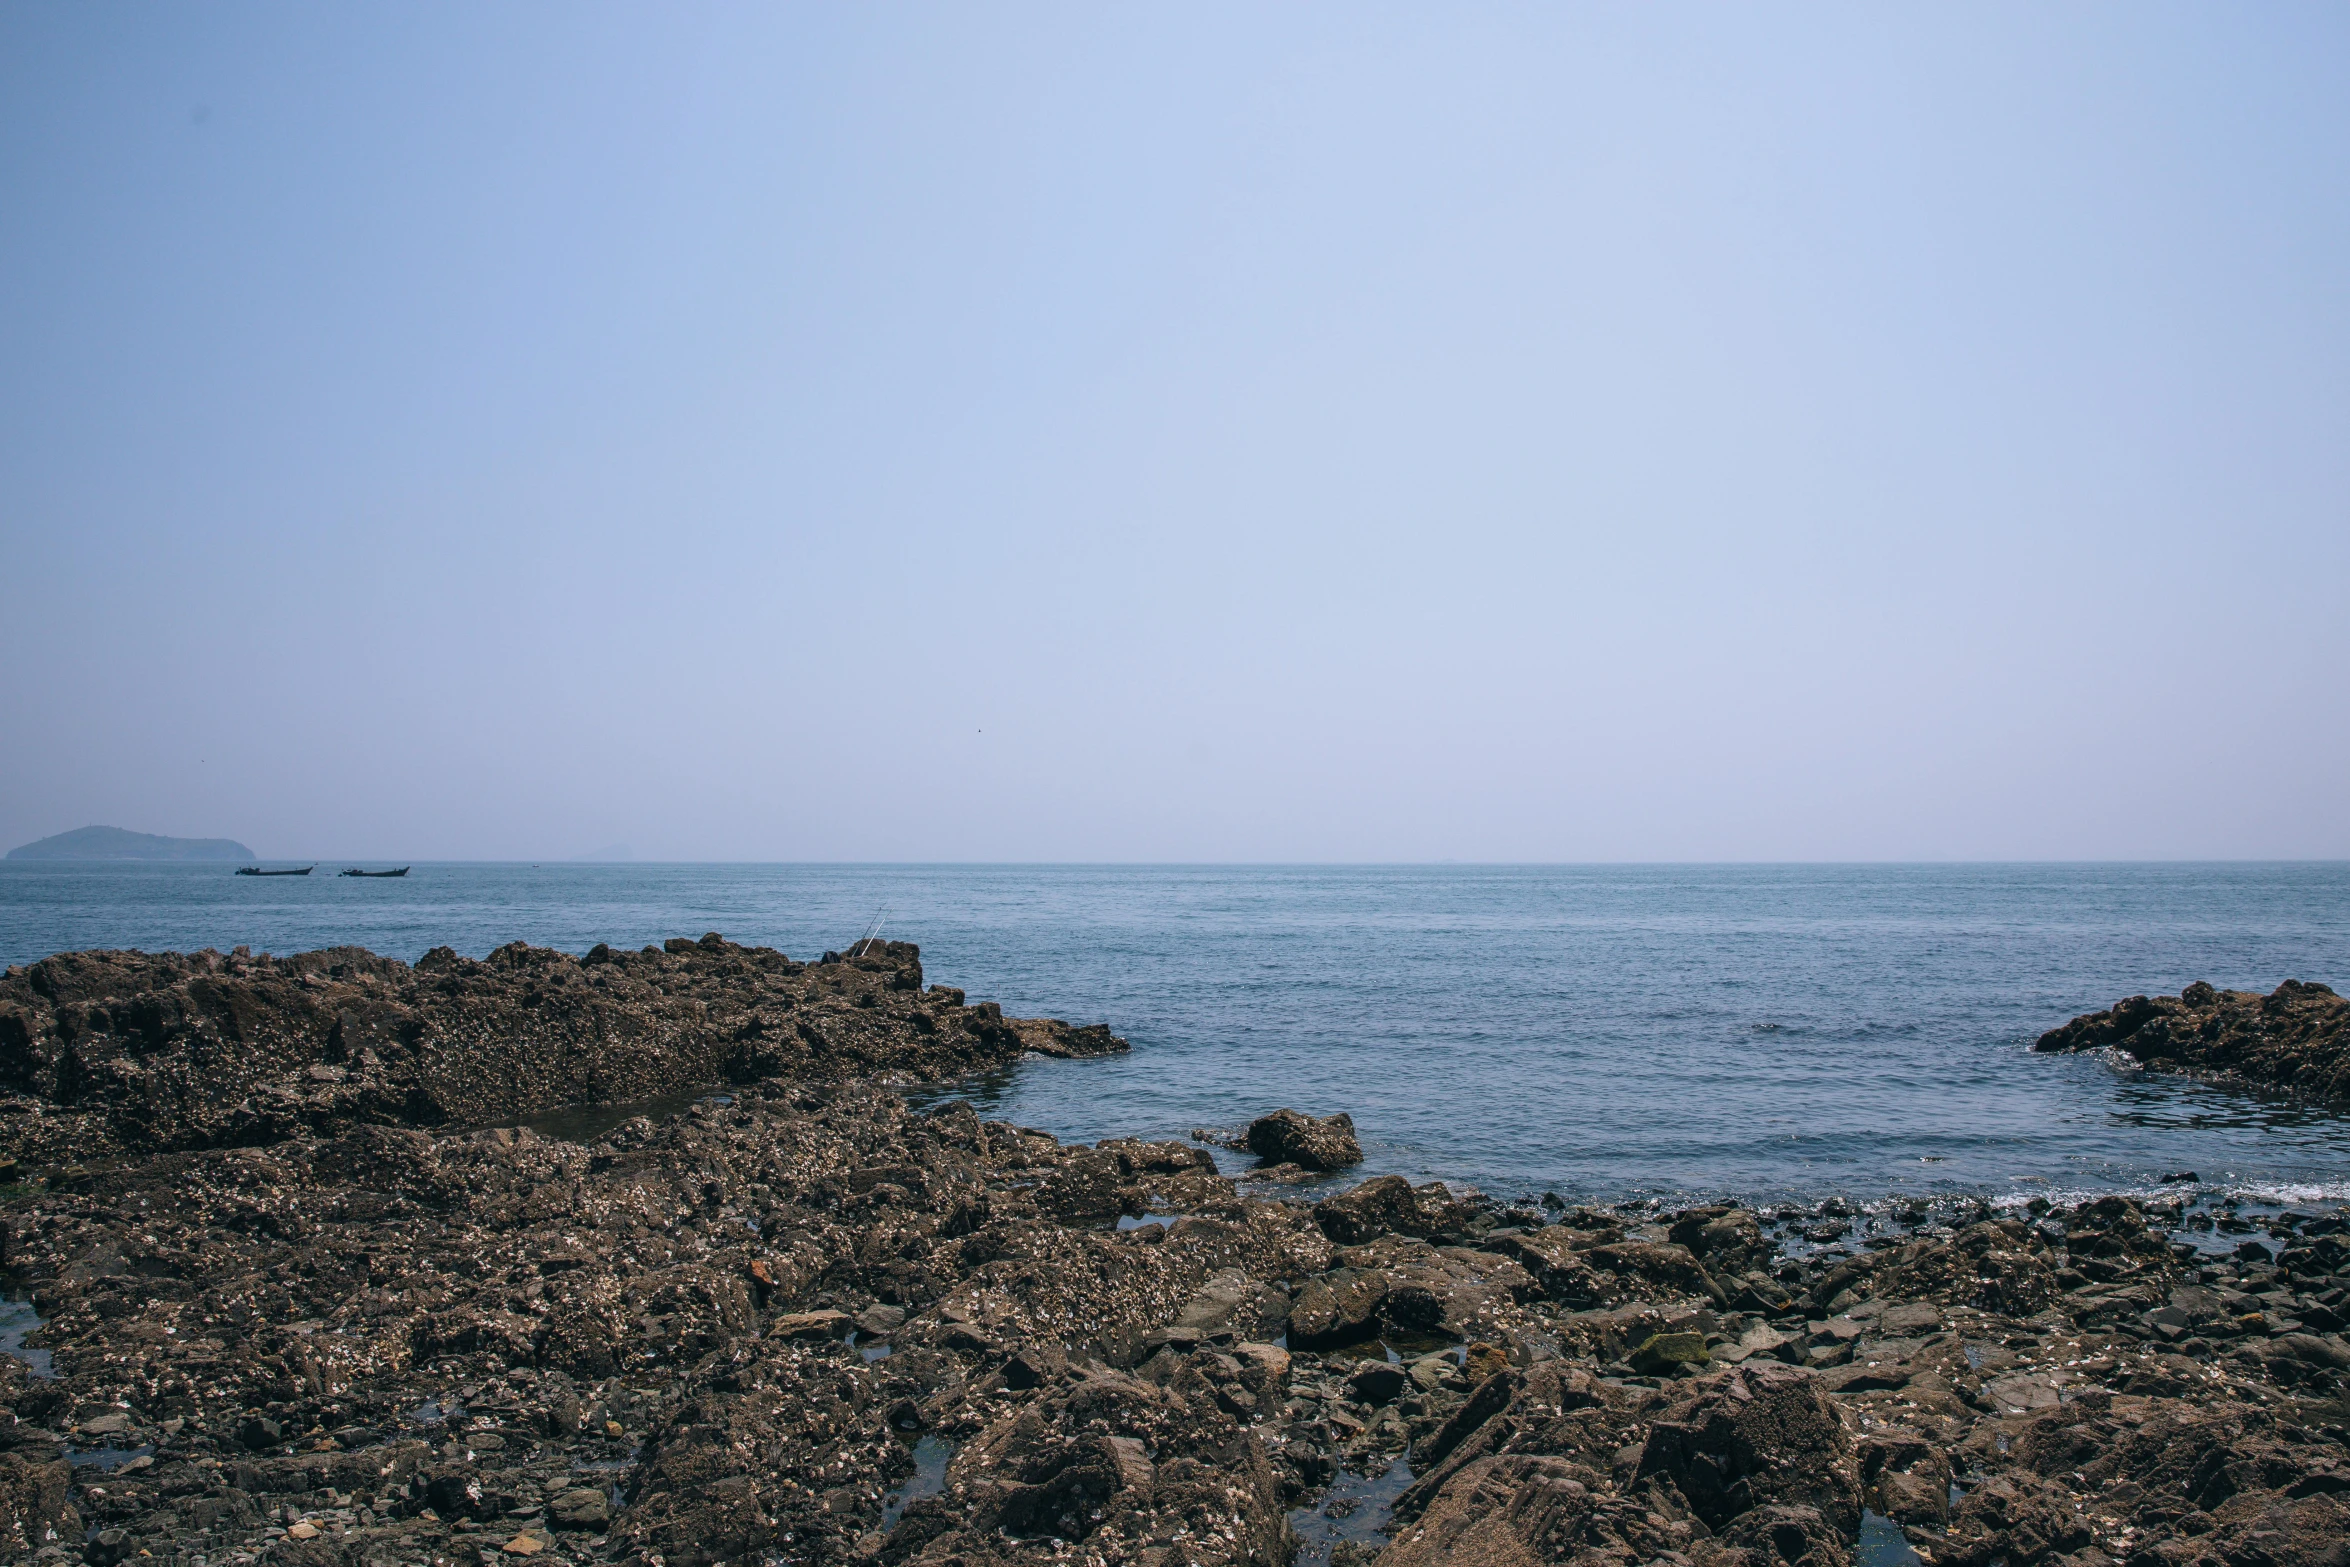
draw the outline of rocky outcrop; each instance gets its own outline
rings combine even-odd
[[[1329,1172],[1360,1164],[1363,1158],[1350,1115],[1342,1112],[1326,1118],[1315,1118],[1286,1107],[1251,1123],[1244,1136],[1247,1148],[1269,1164],[1293,1164],[1309,1171]]]
[[[873,941],[807,964],[768,948],[739,946],[713,934],[629,953],[600,945],[582,957],[515,942],[478,961],[438,948],[411,966],[350,947],[286,956],[80,952],[51,957],[0,976],[0,1094],[1,1155],[32,1168],[133,1153],[269,1143],[303,1130],[323,1135],[356,1125],[463,1125],[515,1119],[564,1105],[634,1101],[675,1091],[784,1075],[800,1080],[951,1078],[1007,1063],[1027,1050],[1070,1057],[1125,1049],[1105,1026],[1005,1018],[993,1003],[967,1004],[960,989],[925,985],[917,946]]]
[[[2350,1100],[2350,1003],[2323,984],[2287,980],[2270,994],[2218,990],[2203,981],[2190,985],[2177,997],[2132,996],[2101,1012],[2087,1014],[2041,1036],[2032,1048],[2045,1053],[2114,1050],[2150,1069],[2188,1073],[2287,1089],[2313,1098],[2332,1101]]]

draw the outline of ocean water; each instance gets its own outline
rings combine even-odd
[[[441,943],[475,956],[513,938],[579,951],[713,931],[811,958],[868,930],[921,943],[928,975],[1014,1012],[1107,1022],[1135,1046],[1130,1056],[1083,1062],[1032,1061],[962,1088],[989,1113],[1079,1139],[1234,1127],[1274,1107],[1354,1114],[1371,1170],[1471,1183],[1503,1197],[1554,1191],[1572,1200],[1727,1195],[1762,1201],[1975,1193],[1998,1199],[2149,1188],[2175,1171],[2277,1202],[2350,1197],[2350,1116],[2278,1097],[2129,1071],[2099,1058],[2033,1056],[2026,1047],[2043,1030],[2133,992],[2175,992],[2192,980],[2265,991],[2286,978],[2350,982],[2350,867],[2343,864],[1513,867],[1021,867],[420,864],[402,881],[234,877],[227,866],[49,866],[0,863],[0,962],[82,947],[305,949],[348,942],[408,960]]]

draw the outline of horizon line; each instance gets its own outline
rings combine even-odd
[[[803,859],[491,857],[422,858],[380,855],[302,854],[260,856],[249,862],[222,860],[25,858],[0,857],[0,865],[83,868],[169,865],[197,869],[242,863],[389,864],[577,869],[680,866],[751,867],[1046,869],[1542,869],[1684,867],[1833,867],[2060,866],[2347,865],[2350,856],[2121,857],[1771,858],[1477,859],[1473,858],[1387,859]]]

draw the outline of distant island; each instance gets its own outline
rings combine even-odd
[[[177,838],[130,831],[108,826],[87,826],[17,847],[5,854],[8,860],[114,861],[255,861],[259,858],[243,844],[226,838],[205,839]]]

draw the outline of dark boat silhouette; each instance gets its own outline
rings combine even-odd
[[[355,868],[347,869],[338,875],[345,877],[380,878],[391,878],[404,877],[408,872],[409,867],[404,866],[398,869],[376,872],[371,872]]]
[[[308,876],[314,868],[314,865],[297,869],[269,870],[249,866],[237,868],[236,874],[244,876]]]

